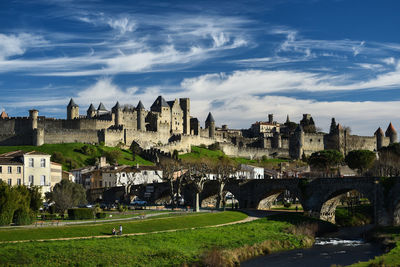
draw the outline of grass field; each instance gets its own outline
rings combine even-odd
[[[381,239],[385,239],[393,243],[395,247],[389,252],[381,256],[376,257],[368,262],[361,262],[351,265],[353,267],[379,266],[400,266],[400,227],[384,227],[376,230],[375,234],[374,234],[377,238]]]
[[[33,150],[51,154],[58,152],[62,153],[65,158],[74,160],[78,166],[75,167],[81,167],[92,164],[93,159],[101,156],[103,151],[112,151],[116,150],[121,152],[121,156],[118,160],[118,164],[123,165],[123,164],[130,165],[140,164],[141,165],[153,165],[153,163],[149,161],[145,160],[139,156],[136,156],[134,162],[132,159],[132,153],[128,150],[121,149],[116,147],[110,147],[97,145],[93,145],[78,143],[66,143],[64,144],[45,144],[41,146],[0,146],[0,154],[3,153],[18,150],[22,150],[28,152]],[[80,152],[81,148],[85,145],[92,148],[94,152],[93,155],[86,155]],[[63,167],[64,170],[68,170],[72,167],[68,164],[64,162]]]
[[[0,229],[0,241],[30,240],[75,237],[80,237],[106,235],[110,234],[113,227],[116,227],[122,225],[124,234],[133,233],[142,233],[174,229],[181,229],[195,227],[204,227],[202,226],[221,224],[241,220],[247,217],[245,214],[238,212],[225,212],[221,213],[214,213],[200,214],[192,213],[188,215],[170,218],[148,219],[139,221],[119,222],[102,222],[101,224],[79,225],[75,225],[52,227],[40,227],[17,229]]]
[[[272,218],[262,219],[251,222],[215,228],[209,228],[136,236],[117,237],[101,239],[16,243],[0,244],[0,265],[8,265],[23,264],[31,266],[181,266],[185,263],[190,264],[209,262],[215,259],[215,255],[222,251],[221,255],[237,257],[238,253],[243,256],[237,259],[244,259],[245,255],[251,256],[286,249],[302,248],[310,245],[310,239],[302,235],[296,235],[287,230],[294,224],[282,220],[282,217],[276,219]],[[292,216],[293,221],[302,222],[307,219],[300,216]],[[223,213],[227,215],[237,216],[237,213]],[[183,221],[175,221],[179,225],[184,225]],[[205,218],[213,215],[201,215]],[[179,220],[184,220],[190,217],[183,217]],[[215,262],[210,264],[215,267]]]
[[[220,157],[225,155],[222,151],[218,150],[211,150],[204,148],[203,148],[196,146],[192,146],[191,149],[191,153],[188,153],[180,155],[179,156],[180,159],[198,159],[202,158],[217,159]],[[282,162],[286,162],[289,160],[281,159],[274,159],[256,160],[252,160],[244,158],[236,157],[238,158],[231,158],[234,160],[238,163],[241,164],[249,164],[258,166],[263,167],[267,167],[276,166],[280,163]]]

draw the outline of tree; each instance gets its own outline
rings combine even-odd
[[[41,187],[37,186],[33,186],[29,188],[28,188],[30,195],[30,208],[33,212],[37,213],[42,206],[43,200],[43,199],[41,191]]]
[[[171,202],[173,206],[176,206],[176,200],[175,196],[179,196],[180,194],[181,183],[183,178],[183,169],[182,164],[178,161],[177,160],[165,157],[162,157],[158,165],[163,171],[163,175],[161,179],[168,182],[170,187],[170,194]],[[157,173],[159,176],[158,172]]]
[[[347,156],[345,157],[345,161],[350,168],[353,169],[357,169],[359,174],[361,175],[366,171],[372,167],[376,159],[376,155],[374,152],[367,150],[354,150],[349,152]]]
[[[335,150],[321,150],[323,151],[314,152],[310,157],[308,161],[311,167],[315,169],[320,171],[324,171],[327,175],[331,173],[333,169],[337,168],[337,166],[343,162],[343,156],[339,151]]]
[[[183,164],[185,171],[184,176],[187,183],[192,185],[195,192],[195,202],[194,204],[196,213],[200,211],[200,204],[199,202],[200,198],[200,194],[202,191],[205,183],[207,179],[207,174],[210,174],[212,170],[210,167],[210,161],[206,159],[196,160],[186,159]]]
[[[218,189],[217,206],[219,208],[221,208],[225,206],[225,200],[224,189],[225,185],[228,181],[230,179],[235,175],[239,168],[236,162],[227,157],[222,156],[220,157],[219,157],[218,161],[213,162],[211,168],[213,173],[215,173],[218,183],[219,191]]]
[[[55,185],[52,192],[46,193],[46,198],[50,201],[54,201],[57,212],[58,210],[62,214],[69,208],[74,207],[78,205],[87,203],[86,198],[86,194],[85,190],[82,185],[78,184],[72,182],[67,179],[63,179]]]
[[[18,195],[16,191],[12,189],[9,185],[2,181],[0,181],[0,225],[8,225],[12,222],[13,216],[17,206],[16,204],[18,200]]]
[[[105,156],[108,163],[109,162],[111,164],[116,164],[121,156],[121,151],[117,150],[114,150],[110,151],[105,151],[103,152],[103,156]]]
[[[399,176],[400,174],[400,143],[395,143],[386,147],[382,147],[379,151],[379,159],[377,160],[375,165],[373,169],[373,174],[375,175],[382,176],[386,176],[390,177],[395,176]]]

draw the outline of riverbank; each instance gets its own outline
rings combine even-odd
[[[136,236],[127,236],[107,238],[59,241],[16,243],[7,243],[0,244],[0,265],[9,265],[24,264],[34,266],[59,266],[72,265],[93,266],[123,265],[128,266],[177,266],[187,264],[194,265],[231,266],[251,257],[281,250],[310,247],[313,242],[312,234],[316,233],[329,224],[298,215],[291,215],[272,216],[245,223],[214,228],[205,228]]]
[[[380,227],[373,230],[370,234],[369,239],[380,243],[384,248],[387,253],[365,262],[359,262],[350,266],[354,267],[377,266],[400,266],[400,227]]]

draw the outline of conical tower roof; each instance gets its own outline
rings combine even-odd
[[[391,122],[390,123],[387,129],[385,135],[386,133],[386,137],[387,136],[391,134],[395,134],[397,133],[395,129],[394,128],[394,127]]]
[[[210,111],[206,119],[206,122],[215,122],[215,121]]]
[[[379,136],[383,136],[384,134],[383,130],[382,130],[380,126],[375,132],[374,135]]]
[[[8,114],[3,110],[0,116],[0,118],[4,118],[2,119],[7,118],[8,118]]]
[[[120,109],[121,107],[118,101],[117,101],[115,105],[112,109],[115,110],[116,109]]]
[[[139,101],[137,106],[136,109],[140,110],[145,109],[144,106],[141,101]]]
[[[68,106],[69,107],[80,107],[74,102],[75,101],[71,98],[69,103]]]
[[[100,111],[107,111],[107,110],[102,102],[100,102],[100,103],[97,110]]]
[[[97,111],[96,110],[92,103],[91,103],[87,111],[91,111],[89,112],[93,111]]]
[[[289,115],[287,113],[287,116],[286,123],[290,123]]]
[[[152,107],[169,107],[168,103],[165,100],[162,96],[158,96],[157,98],[152,105]]]

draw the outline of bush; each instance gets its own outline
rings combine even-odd
[[[15,210],[14,215],[13,222],[17,225],[27,225],[32,224],[33,220],[34,222],[34,217],[33,212],[32,212],[25,210],[20,209],[16,211]]]
[[[65,159],[64,155],[60,152],[54,152],[51,157],[51,161],[61,164],[65,163]]]
[[[92,209],[88,208],[71,208],[73,209],[68,209],[68,218],[74,220],[88,219],[92,219],[94,218],[94,214]]]
[[[57,214],[44,214],[41,216],[42,220],[52,220],[57,219]]]
[[[289,202],[284,202],[284,206],[285,208],[289,208],[291,205],[291,203]]]
[[[100,213],[96,213],[96,218],[101,219],[107,218],[106,217],[106,213],[102,212],[98,212]]]
[[[217,143],[214,143],[208,146],[208,149],[213,150],[213,151],[220,150],[220,146],[219,143],[215,142]]]

